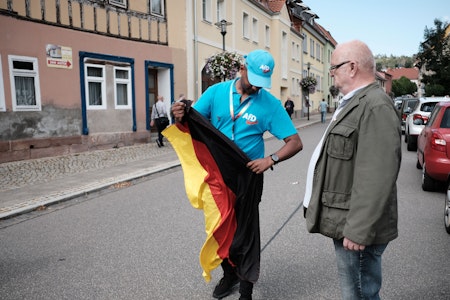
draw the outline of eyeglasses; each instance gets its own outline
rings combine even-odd
[[[329,71],[337,70],[339,68],[345,64],[349,63],[350,62],[352,61],[345,61],[341,63],[336,65],[332,65],[329,69]]]

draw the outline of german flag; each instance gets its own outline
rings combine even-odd
[[[162,134],[170,141],[180,160],[184,175],[185,187],[188,199],[193,207],[204,211],[205,223],[205,228],[207,236],[199,256],[204,278],[208,283],[211,278],[210,272],[217,267],[226,259],[235,267],[238,275],[241,279],[255,283],[259,277],[260,269],[260,247],[259,214],[258,207],[262,192],[263,180],[262,174],[258,175],[247,168],[246,164],[250,161],[246,154],[194,109],[190,108],[186,113],[184,120],[165,129]]]

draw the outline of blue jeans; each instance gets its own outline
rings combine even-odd
[[[321,111],[321,122],[324,123],[325,123],[326,119],[326,111]]]
[[[334,239],[335,250],[337,262],[338,273],[340,281],[341,291],[343,299],[348,300],[360,299],[375,300],[380,299],[379,294],[382,282],[382,266],[381,261],[382,255],[388,244],[382,244],[366,246],[363,251],[355,251],[345,250],[343,247],[343,239],[339,240]]]

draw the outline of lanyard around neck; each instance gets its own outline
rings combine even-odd
[[[230,113],[231,119],[234,121],[240,117],[248,108],[251,104],[251,100],[247,102],[247,104],[241,109],[237,115],[234,115],[233,95],[233,86],[236,84],[237,80],[237,78],[231,85],[230,87],[229,94]]]
[[[237,79],[233,81],[233,82],[230,86],[229,94],[230,114],[232,122],[233,120],[232,131],[232,140],[234,140],[234,123],[240,116],[244,114],[244,113],[248,108],[251,104],[252,101],[250,99],[247,103],[239,112],[236,116],[234,113],[233,96],[233,85],[234,87],[238,79]]]

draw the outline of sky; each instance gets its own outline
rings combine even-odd
[[[425,1],[411,0],[305,0],[302,2],[320,17],[315,21],[329,31],[337,43],[358,39],[366,43],[375,55],[382,54],[398,56],[412,56],[418,52],[420,43],[424,41],[424,27],[435,28],[434,22],[435,18],[450,23],[450,0],[429,0]]]

